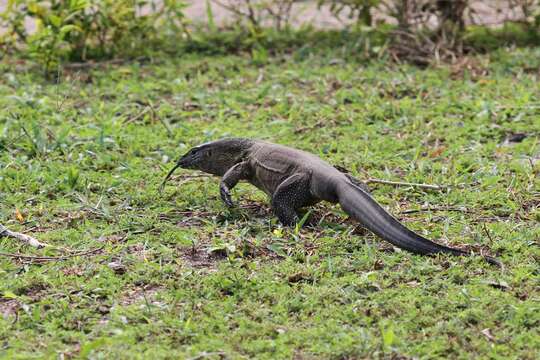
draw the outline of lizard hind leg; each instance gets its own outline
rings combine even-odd
[[[284,180],[276,189],[272,197],[272,207],[275,214],[284,226],[293,226],[297,224],[299,220],[297,210],[303,206],[312,202],[312,197],[310,191],[310,174],[306,173],[296,173]]]

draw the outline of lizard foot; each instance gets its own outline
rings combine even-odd
[[[231,200],[231,196],[228,190],[223,186],[221,186],[220,189],[220,194],[223,201],[226,205],[227,207],[231,208],[235,206],[234,202]]]

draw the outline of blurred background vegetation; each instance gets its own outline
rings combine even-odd
[[[331,49],[338,52],[341,57],[351,56],[369,59],[386,57],[399,62],[403,61],[425,66],[435,62],[456,62],[466,54],[489,51],[502,46],[522,45],[535,45],[539,43],[540,17],[540,0],[315,0],[203,0],[193,1],[155,0],[4,0],[0,2],[0,53],[3,58],[23,60],[38,65],[47,77],[54,77],[61,65],[118,59],[153,58],[167,54],[177,56],[190,52],[201,52],[212,54],[243,52],[250,54],[255,62],[264,62],[265,58],[274,53],[295,51],[297,55],[304,56],[310,52]]]

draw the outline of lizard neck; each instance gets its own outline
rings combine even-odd
[[[227,139],[219,140],[209,144],[212,156],[202,163],[200,166],[200,170],[218,176],[222,176],[231,168],[235,165],[245,160],[246,157],[249,156],[251,149],[255,142],[249,139],[233,138],[235,139]]]

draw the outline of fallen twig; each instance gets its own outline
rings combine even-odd
[[[148,105],[150,108],[152,121],[154,121],[156,117],[159,120],[165,128],[168,133],[169,137],[173,135],[173,132],[171,128],[169,123],[162,117],[158,115],[151,101],[148,101],[149,105]]]
[[[488,237],[490,241],[490,244],[493,244],[494,243],[493,238],[492,238],[490,233],[485,223],[482,223],[484,232],[485,232]]]
[[[424,207],[424,208],[405,210],[400,212],[399,214],[408,214],[421,212],[438,211],[449,211],[460,212],[469,213],[474,212],[469,209],[462,207]]]
[[[131,123],[136,121],[142,117],[150,111],[152,111],[152,109],[148,106],[136,115],[132,117],[125,120],[124,123],[125,124]]]
[[[50,246],[49,244],[43,243],[32,237],[28,235],[12,231],[6,228],[4,225],[0,224],[0,237],[3,236],[10,237],[26,243],[34,247],[38,248],[42,248]]]
[[[401,182],[397,181],[393,181],[371,178],[368,179],[364,181],[366,184],[373,183],[378,183],[399,186],[409,186],[425,188],[437,190],[443,190],[450,187],[450,186],[437,185],[418,183]]]
[[[28,260],[36,262],[60,261],[79,256],[83,256],[94,255],[100,252],[104,248],[102,247],[98,248],[85,251],[75,252],[65,255],[56,257],[46,256],[35,256],[16,253],[8,253],[0,252],[0,256],[8,257],[12,258]]]
[[[212,177],[212,175],[203,173],[196,173],[194,174],[184,174],[176,176],[171,176],[170,180],[182,180],[200,178],[208,178]]]

